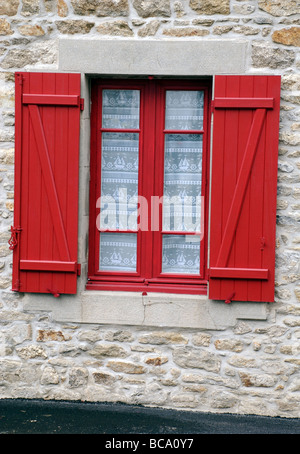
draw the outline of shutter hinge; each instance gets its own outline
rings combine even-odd
[[[18,243],[18,239],[17,234],[19,234],[21,231],[22,230],[21,227],[15,227],[11,226],[11,236],[9,240],[8,239],[9,249],[12,250],[16,247]]]
[[[84,109],[84,98],[80,98],[80,110],[83,111]]]
[[[226,304],[230,304],[231,303],[234,296],[235,296],[235,292],[232,292],[227,298],[225,301]]]
[[[49,293],[50,293],[56,298],[60,297],[60,294],[58,290],[53,290],[49,288],[47,289]]]
[[[24,79],[22,74],[18,73],[16,75],[19,85],[22,86],[23,84],[23,79]]]
[[[81,276],[81,264],[77,264],[77,276]]]
[[[215,103],[213,99],[211,102],[211,112],[213,113],[215,109]]]
[[[20,280],[18,279],[16,279],[13,286],[12,287],[12,291],[16,291],[19,292],[20,290]]]

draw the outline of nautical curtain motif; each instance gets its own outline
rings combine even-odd
[[[162,260],[162,273],[183,274],[198,274],[200,265],[200,235],[163,235]]]
[[[203,117],[204,95],[204,91],[190,91],[186,90],[182,91],[176,90],[168,90],[166,93],[166,105],[165,128],[167,130],[202,130],[203,126]]]
[[[136,266],[137,238],[135,233],[126,234],[128,233],[102,232],[100,236],[100,259],[99,268],[101,272],[103,270],[108,271],[136,272]]]
[[[102,127],[109,129],[138,129],[139,127],[140,90],[110,90],[103,90],[102,109]]]

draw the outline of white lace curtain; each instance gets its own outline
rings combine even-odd
[[[176,232],[200,232],[201,210],[202,148],[202,134],[198,132],[203,129],[203,91],[179,91],[171,90],[166,92],[165,128],[169,133],[165,133],[164,194],[163,227],[165,231],[174,231],[174,234],[163,235],[162,244],[162,273],[199,274],[200,258],[200,235],[176,235]],[[102,127],[120,130],[116,132],[102,132],[101,169],[101,196],[114,201],[110,209],[115,211],[114,226],[116,230],[136,229],[136,215],[137,205],[134,198],[138,195],[139,142],[139,132],[122,132],[122,129],[139,129],[139,116],[140,94],[138,90],[103,90]],[[100,236],[100,270],[115,271],[136,271],[137,234],[133,233],[102,232]],[[106,205],[106,214],[108,219],[110,213]],[[180,131],[193,131],[193,133],[180,133]]]

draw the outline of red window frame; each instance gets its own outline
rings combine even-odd
[[[197,80],[162,80],[150,79],[118,80],[110,80],[98,79],[92,81],[91,96],[92,101],[91,116],[90,203],[89,246],[88,279],[86,288],[90,290],[109,290],[162,292],[194,294],[206,294],[208,274],[207,265],[208,199],[210,121],[211,111],[211,83],[209,79]],[[162,231],[142,230],[137,231],[137,269],[136,273],[99,271],[97,265],[99,261],[99,232],[96,223],[100,210],[97,206],[97,201],[100,195],[101,167],[101,138],[102,132],[120,132],[121,130],[102,128],[102,89],[135,89],[140,90],[140,124],[139,129],[130,130],[122,129],[122,132],[139,132],[139,175],[138,179],[139,195],[143,195],[148,201],[148,221],[151,225],[152,211],[151,196],[161,197],[163,193],[164,161],[164,138],[166,133],[194,133],[201,134],[203,138],[202,165],[202,198],[204,202],[203,219],[204,229],[200,245],[200,275],[169,274],[161,273],[161,265]],[[164,129],[165,97],[166,90],[202,90],[204,94],[204,109],[203,130],[191,131],[174,130],[168,131]],[[172,234],[188,234],[185,232],[172,232]]]

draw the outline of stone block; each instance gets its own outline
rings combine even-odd
[[[110,16],[112,17],[117,16],[127,16],[129,13],[129,9],[128,0],[71,0],[71,4],[73,8],[75,14],[82,15],[94,15],[99,17]]]
[[[30,15],[39,13],[40,3],[40,1],[38,0],[22,0],[22,8],[21,13],[24,15]]]
[[[60,33],[66,34],[73,35],[78,33],[85,34],[89,33],[92,28],[96,25],[92,22],[87,21],[83,20],[62,20],[60,21],[56,21],[55,23],[57,28]]]
[[[192,336],[192,343],[197,346],[204,346],[208,347],[210,345],[211,339],[211,335],[206,333],[197,333]]]
[[[114,383],[117,379],[114,375],[104,372],[95,372],[92,374],[94,379],[95,383],[100,384],[106,385],[110,385]]]
[[[16,349],[19,357],[26,360],[36,358],[40,358],[45,359],[47,358],[47,354],[44,348],[31,344],[33,345],[28,345],[24,347],[20,347]]]
[[[61,331],[47,330],[38,330],[37,341],[39,342],[58,341],[60,342],[65,341],[69,339],[69,336],[64,336],[62,332]]]
[[[182,28],[173,28],[165,29],[162,34],[167,36],[174,37],[184,37],[201,36],[205,36],[209,35],[209,31],[206,29],[202,29],[194,27],[186,27]]]
[[[157,366],[161,366],[161,365],[166,363],[168,362],[168,358],[166,357],[151,357],[146,359],[145,358],[145,363],[149,365]]]
[[[277,379],[269,375],[261,374],[251,374],[243,372],[240,372],[239,375],[241,379],[243,386],[248,387],[272,387],[276,384],[277,380]]]
[[[97,32],[102,35],[121,36],[133,36],[134,34],[132,30],[129,26],[127,22],[122,20],[119,20],[111,22],[106,22],[101,24],[96,27]]]
[[[161,24],[159,20],[152,20],[138,31],[138,36],[143,37],[141,38],[148,36],[154,36],[157,32]]]
[[[262,10],[276,17],[289,16],[300,13],[300,5],[298,0],[258,0],[258,7]]]
[[[160,332],[155,332],[147,334],[144,335],[139,338],[139,342],[143,344],[148,344],[148,343],[156,345],[169,344],[186,344],[188,343],[188,339],[180,334],[181,333],[172,332],[168,332],[158,331]]]
[[[239,401],[237,397],[225,392],[217,392],[212,395],[212,397],[211,404],[213,408],[224,409],[232,408],[234,405],[238,404]]]
[[[241,352],[243,349],[243,344],[241,341],[233,339],[217,339],[214,344],[217,350],[226,350],[236,352]]]
[[[247,4],[235,4],[234,6],[233,4],[233,9],[234,13],[239,14],[246,15],[253,14],[255,10],[255,5]]]
[[[131,332],[129,331],[117,330],[119,331],[112,332],[114,331],[110,331],[106,333],[105,332],[104,338],[106,341],[117,342],[129,342],[133,341],[134,338]]]
[[[214,354],[208,351],[203,350],[190,347],[178,347],[174,348],[173,355],[173,359],[176,364],[181,367],[186,368],[192,368],[203,369],[210,372],[216,372],[216,373],[220,371],[221,363],[220,359]]]
[[[58,0],[57,6],[57,10],[58,16],[62,17],[66,17],[68,14],[68,7],[65,1],[66,0]]]
[[[75,388],[86,385],[87,384],[88,376],[88,370],[84,368],[80,367],[75,367],[77,368],[72,368],[70,372],[69,373],[69,387],[71,388]]]
[[[142,1],[138,0],[133,0],[133,6],[139,15],[144,18],[149,17],[159,16],[166,17],[171,17],[170,0],[146,0]]]
[[[300,47],[300,27],[289,27],[291,28],[286,28],[278,30],[274,30],[276,31],[272,34],[272,39],[274,42],[286,45]]]
[[[55,369],[53,367],[49,366],[43,370],[41,378],[41,384],[44,385],[55,385],[59,383],[59,376]]]
[[[263,42],[252,42],[252,62],[254,67],[267,67],[273,69],[289,68],[293,64],[295,60],[295,52],[292,50],[283,49],[276,47],[272,47]]]
[[[0,19],[0,35],[9,35],[13,34],[13,30],[12,30],[9,22],[5,19]],[[0,7],[1,9],[1,5]]]
[[[104,357],[118,357],[123,358],[127,356],[128,356],[128,354],[125,349],[117,345],[111,344],[98,344],[100,345],[95,345],[93,349],[88,352],[89,354],[90,355],[96,358],[100,359]]]
[[[1,64],[2,68],[6,69],[17,68],[23,68],[29,65],[33,65],[37,63],[42,64],[55,64],[57,57],[57,49],[56,42],[52,41],[38,42],[33,44],[28,48],[23,48],[21,47],[10,49],[4,58]]]
[[[112,360],[108,362],[107,367],[111,369],[116,372],[120,372],[128,374],[142,374],[146,372],[146,369],[142,366],[131,362],[115,361]]]
[[[37,25],[32,25],[26,24],[18,28],[20,34],[21,34],[25,36],[42,36],[46,33],[45,32],[41,26]]]
[[[17,14],[19,5],[20,4],[20,0],[1,0],[0,5],[0,15],[4,15],[13,16]]]
[[[198,14],[205,15],[223,14],[227,15],[230,14],[230,0],[190,0],[189,4],[190,8],[197,12]]]

